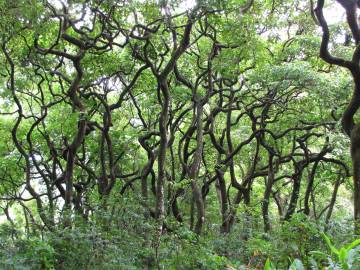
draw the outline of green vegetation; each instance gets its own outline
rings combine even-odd
[[[357,111],[360,105],[360,33],[357,14],[358,6],[355,0],[319,1],[262,0],[63,0],[0,0],[0,270],[21,270],[202,269],[291,270],[314,269],[359,270],[360,265],[360,126]]]

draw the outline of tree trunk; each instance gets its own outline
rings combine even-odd
[[[273,162],[273,155],[269,153],[269,169],[267,179],[266,187],[262,204],[262,211],[264,226],[264,231],[266,232],[270,231],[271,227],[268,210],[269,206],[269,202],[274,181]]]
[[[310,213],[310,206],[309,202],[314,182],[316,170],[318,165],[319,161],[316,161],[313,166],[310,174],[308,178],[308,183],[305,194],[304,203],[304,213],[305,215],[309,215]]]
[[[328,209],[325,221],[326,226],[328,224],[331,217],[336,200],[338,191],[338,189],[342,181],[342,176],[339,172],[339,175],[335,183],[333,192],[331,200],[330,199],[329,209]]]
[[[352,129],[351,136],[351,154],[353,166],[353,177],[354,195],[353,193],[354,199],[354,212],[355,228],[355,232],[356,234],[360,234],[360,124],[358,124]]]

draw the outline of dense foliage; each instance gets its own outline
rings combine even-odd
[[[360,269],[360,225],[360,127],[355,114],[360,104],[360,37],[356,0],[333,1],[241,0],[154,1],[150,0],[18,0],[14,1],[0,0],[1,65],[0,70],[0,207],[0,269],[298,269]],[[347,14],[335,21],[333,16],[340,11]]]

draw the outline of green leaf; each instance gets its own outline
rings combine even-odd
[[[271,263],[269,258],[267,258],[267,259],[264,266],[264,270],[271,270]]]
[[[336,246],[333,246],[330,239],[327,235],[323,233],[322,236],[325,241],[330,249],[332,253],[336,254],[338,256],[339,254],[339,250],[334,247]]]
[[[360,245],[360,239],[358,239],[354,241],[346,246],[345,247],[346,250],[349,251]]]
[[[347,259],[348,255],[347,250],[345,248],[341,248],[338,255],[339,261],[343,270],[348,270],[349,268],[347,263]]]
[[[264,270],[276,270],[276,269],[273,265],[270,259],[268,257],[267,259],[264,266]]]

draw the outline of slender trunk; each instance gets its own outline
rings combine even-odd
[[[170,98],[168,86],[166,81],[160,83],[160,88],[162,92],[163,96],[162,103],[162,109],[159,120],[160,142],[158,158],[158,173],[156,189],[156,218],[160,220],[164,218],[164,187],[166,164],[167,145],[168,141],[167,126],[168,118],[169,114]]]
[[[68,210],[69,209],[71,208],[71,204],[73,197],[73,176],[74,166],[76,154],[78,148],[81,144],[85,136],[86,121],[84,117],[81,112],[79,123],[79,128],[77,133],[73,141],[68,150],[67,155],[67,161],[64,180],[66,185],[65,198],[65,206]]]
[[[226,184],[224,178],[224,173],[220,170],[216,170],[217,178],[216,186],[218,191],[218,195],[220,206],[220,210],[222,219],[222,223],[220,228],[220,232],[225,233],[229,232],[228,207]]]
[[[289,204],[284,220],[290,220],[296,209],[296,206],[298,201],[301,184],[302,172],[303,168],[296,168],[296,171],[294,175],[293,176],[293,180],[294,184],[293,185],[293,189],[290,200]],[[300,165],[294,165],[297,166],[302,166]]]
[[[351,154],[353,166],[353,175],[354,195],[353,193],[354,199],[354,212],[355,228],[355,232],[356,234],[360,234],[360,124],[358,124],[352,129],[351,136]]]
[[[273,155],[269,153],[269,169],[267,179],[267,181],[262,204],[262,211],[264,226],[264,231],[266,232],[270,231],[271,227],[268,210],[269,206],[270,196],[271,196],[272,188],[274,181],[273,162]]]
[[[198,234],[202,233],[201,232],[205,217],[205,213],[204,204],[201,191],[197,183],[200,167],[202,157],[203,145],[203,126],[202,119],[203,107],[202,103],[199,101],[197,102],[196,111],[197,137],[197,146],[196,150],[194,154],[194,159],[192,165],[190,169],[190,175],[189,175],[192,180],[191,185],[192,186],[194,202],[195,202],[197,210],[197,220],[194,231]]]
[[[325,223],[328,224],[331,217],[336,200],[338,191],[340,185],[342,180],[342,176],[340,174],[334,186],[334,188],[332,196],[329,207],[327,214]]]
[[[308,178],[308,183],[305,194],[304,203],[304,213],[305,215],[309,215],[310,213],[310,208],[309,201],[311,192],[313,187],[316,170],[319,162],[320,161],[316,161],[313,166],[310,174]]]

